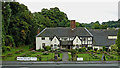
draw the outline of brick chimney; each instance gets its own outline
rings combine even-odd
[[[75,20],[71,20],[70,26],[73,30],[74,29],[76,28],[76,24]]]
[[[37,33],[38,35],[40,32],[40,28],[38,28]]]

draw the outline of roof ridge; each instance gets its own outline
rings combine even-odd
[[[48,28],[46,26],[46,28],[42,30],[39,34],[36,35],[36,38],[38,36]]]
[[[93,36],[91,32],[90,34],[90,32],[87,28],[83,28],[92,36]]]

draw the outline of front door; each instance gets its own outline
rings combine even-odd
[[[71,49],[71,47],[72,46],[68,45],[68,49]]]

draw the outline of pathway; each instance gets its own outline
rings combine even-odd
[[[62,55],[63,53],[62,60],[63,61],[68,61],[68,52],[63,52]]]

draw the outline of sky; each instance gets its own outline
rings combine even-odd
[[[49,9],[52,8],[57,7],[63,12],[67,14],[69,20],[75,20],[80,23],[89,23],[97,21],[101,22],[99,23],[110,21],[117,21],[118,19],[118,4],[119,0],[16,0],[19,2],[26,5],[28,8],[32,13],[35,12],[41,12],[41,9],[45,8]]]

